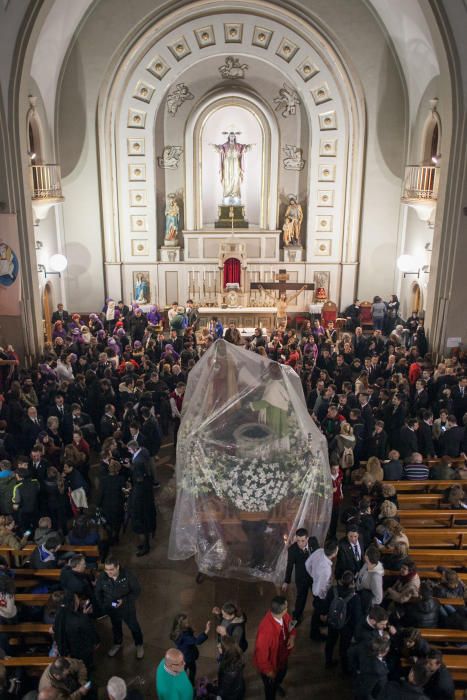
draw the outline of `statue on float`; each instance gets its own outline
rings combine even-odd
[[[308,413],[299,377],[292,369],[220,339],[202,356],[189,375],[177,445],[177,494],[169,545],[169,559],[185,559],[195,556],[199,571],[208,575],[283,582],[287,554],[287,544],[298,527],[305,527],[323,542],[328,528],[332,502],[332,492],[326,441]]]

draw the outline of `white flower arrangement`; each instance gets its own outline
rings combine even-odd
[[[265,449],[265,456],[250,458],[229,453],[228,449],[216,449],[198,437],[192,438],[183,454],[184,466],[181,482],[178,486],[195,497],[213,495],[224,501],[228,501],[238,510],[250,512],[264,512],[270,510],[286,497],[290,498],[301,496],[306,493],[313,493],[322,497],[329,497],[329,488],[324,478],[319,456],[314,453],[309,442],[297,427],[290,437],[290,450],[272,454]]]

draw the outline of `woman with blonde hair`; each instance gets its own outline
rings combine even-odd
[[[381,462],[378,458],[373,456],[368,459],[366,466],[366,471],[372,476],[374,481],[383,481],[384,477],[384,472],[381,466]]]
[[[378,517],[381,521],[388,518],[393,519],[397,519],[398,510],[397,506],[393,502],[389,500],[384,500],[380,508]]]
[[[388,550],[393,550],[396,544],[402,543],[405,544],[408,549],[410,548],[409,540],[401,524],[396,520],[391,518],[385,519],[384,526],[378,526],[379,531],[381,527],[386,533],[384,537],[383,542],[379,547],[385,546]]]

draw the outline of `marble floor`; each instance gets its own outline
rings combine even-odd
[[[122,544],[113,550],[124,565],[132,569],[141,583],[142,593],[138,602],[138,614],[145,638],[145,659],[137,662],[131,637],[125,628],[125,646],[114,659],[107,658],[106,652],[111,644],[110,624],[107,619],[98,623],[102,642],[96,654],[96,680],[102,688],[111,675],[120,675],[142,691],[145,697],[155,697],[155,669],[170,644],[169,635],[173,618],[178,612],[187,612],[196,631],[201,632],[210,616],[212,607],[228,600],[235,600],[248,616],[247,634],[250,646],[245,656],[246,699],[257,700],[263,699],[262,684],[252,664],[252,656],[257,625],[268,608],[270,599],[278,593],[274,585],[250,583],[233,579],[207,578],[199,585],[195,581],[197,570],[194,560],[174,562],[167,559],[168,538],[175,495],[173,480],[175,455],[171,446],[164,446],[160,454],[159,478],[163,487],[155,493],[158,512],[158,530],[150,554],[141,558],[136,557],[135,537],[129,532],[123,537]],[[339,700],[351,700],[352,696],[349,679],[341,677],[339,669],[328,670],[324,668],[323,645],[309,640],[310,601],[303,621],[297,632],[297,643],[289,663],[289,671],[284,684],[287,696],[296,700],[309,699],[322,700],[339,697]],[[215,634],[212,630],[209,640],[201,646],[198,664],[198,676],[216,677],[216,647]],[[292,607],[294,591],[291,586],[288,595]]]

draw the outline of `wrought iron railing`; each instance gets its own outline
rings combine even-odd
[[[30,165],[31,179],[32,199],[36,200],[55,199],[62,200],[63,196],[62,192],[60,166],[56,164],[45,164],[41,165]]]
[[[439,167],[433,166],[407,166],[405,170],[404,193],[403,191],[402,201],[414,201],[437,200],[439,179]]]

